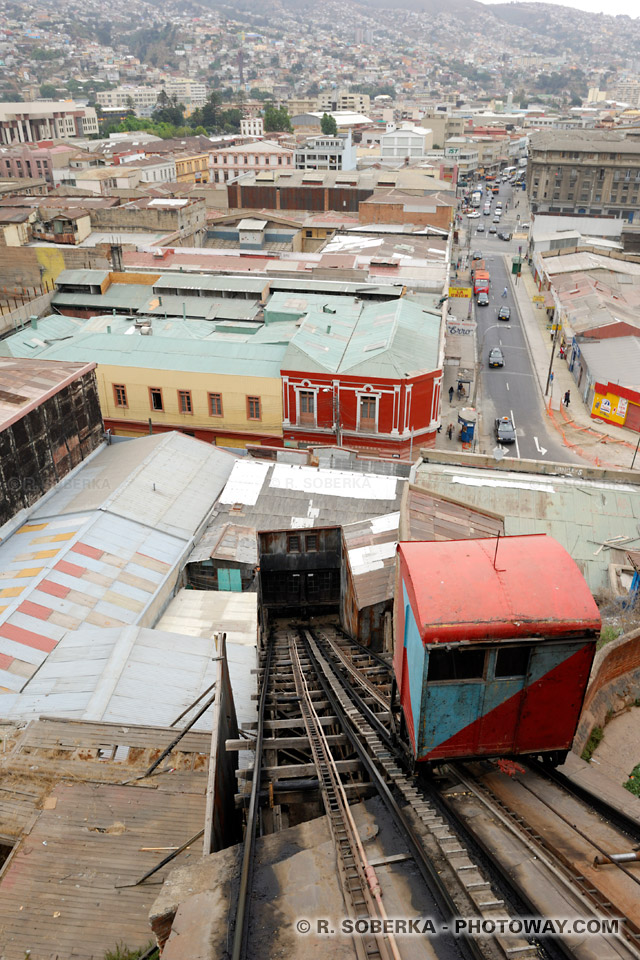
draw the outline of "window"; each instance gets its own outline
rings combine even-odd
[[[221,393],[209,393],[209,415],[215,417],[222,417],[222,397]]]
[[[484,678],[485,650],[481,649],[464,649],[444,650],[431,648],[429,654],[427,682],[438,682],[468,680],[480,680]]]
[[[115,406],[124,408],[128,407],[126,389],[125,385],[120,384],[116,385],[114,384],[113,386],[115,402]]]
[[[306,230],[305,232],[305,236],[308,238],[312,238],[313,236],[313,231],[311,230]]]
[[[315,423],[315,391],[304,390],[299,392],[299,417],[300,423]]]
[[[193,413],[191,390],[178,390],[178,402],[179,412],[187,414]]]
[[[297,535],[290,535],[288,538],[287,548],[288,552],[293,553],[300,553],[300,537]]]
[[[305,546],[306,552],[317,552],[318,548],[318,539],[317,534],[306,535]]]
[[[375,431],[376,427],[377,399],[373,397],[364,396],[360,398],[360,429],[368,431]]]
[[[162,392],[161,388],[149,388],[150,404],[151,411],[164,411]]]
[[[495,677],[500,678],[521,676],[525,676],[528,670],[530,647],[508,647],[498,650],[496,658]]]
[[[247,420],[261,420],[261,401],[260,397],[254,396],[247,396]]]

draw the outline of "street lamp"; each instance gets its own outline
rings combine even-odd
[[[338,447],[341,447],[340,419],[339,390],[339,385],[336,393],[335,394],[333,388],[323,388],[322,393],[332,393],[332,406],[333,416],[336,434],[336,442]]]

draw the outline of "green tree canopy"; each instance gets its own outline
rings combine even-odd
[[[292,132],[291,120],[288,111],[284,105],[277,109],[273,103],[269,103],[265,105],[264,114],[264,122],[265,132]]]
[[[325,112],[321,119],[321,129],[322,133],[328,136],[337,136],[338,131],[336,121],[334,117]]]

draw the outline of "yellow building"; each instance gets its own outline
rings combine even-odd
[[[249,444],[282,444],[282,391],[280,371],[286,343],[273,343],[273,335],[267,328],[241,340],[237,334],[215,333],[207,321],[154,318],[133,321],[126,316],[91,317],[84,325],[75,317],[53,316],[37,321],[37,337],[48,345],[39,353],[41,359],[58,360],[87,357],[95,362],[99,397],[105,427],[115,435],[132,437],[175,429],[201,440],[223,446],[243,447]],[[23,344],[35,335],[30,328],[2,342],[4,356],[24,354]]]
[[[202,154],[191,154],[175,155],[176,173],[176,178],[178,182],[204,183],[209,183],[209,153]]]

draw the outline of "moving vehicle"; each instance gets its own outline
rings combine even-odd
[[[472,211],[468,213],[467,212],[467,217],[471,219],[480,218],[481,214],[477,211]]]
[[[482,260],[484,256],[481,250],[475,250],[472,254],[472,258],[471,256],[472,261],[478,260]]]
[[[481,202],[482,196],[482,191],[477,189],[472,192],[471,199],[471,207],[479,207]]]
[[[489,229],[489,234],[496,234],[497,232],[497,228],[494,223],[493,223]]]
[[[508,241],[511,240],[512,236],[510,233],[506,232],[499,232],[497,236],[498,236],[498,238],[504,241]]]
[[[512,420],[507,416],[503,416],[495,419],[495,432],[496,438],[499,443],[514,443],[516,439],[516,432]]]
[[[473,282],[473,286],[474,294],[489,293],[490,283],[490,273],[486,270],[481,270],[476,268],[474,271]]]
[[[484,292],[480,292],[477,296],[477,301],[476,299],[477,306],[489,306],[489,298],[488,293]]]
[[[499,212],[494,213],[493,221],[491,221],[495,224],[500,223],[501,217]]]
[[[504,306],[499,309],[498,314],[498,319],[500,320],[509,321],[511,314],[510,307]]]
[[[504,356],[501,349],[499,347],[495,347],[490,350],[488,359],[488,363],[489,367],[504,367]]]
[[[484,208],[483,213],[485,216],[489,216],[491,213],[491,208],[490,204],[486,204]]]
[[[582,707],[600,628],[599,610],[577,565],[562,546],[546,534],[524,536],[399,543],[397,558],[398,598],[394,613],[394,668],[401,710],[401,734],[407,737],[414,760],[433,764],[458,758],[540,756],[549,764],[562,762],[571,747]]]
[[[485,232],[485,228],[483,223],[481,223],[477,226],[476,231],[478,233],[483,233]]]

